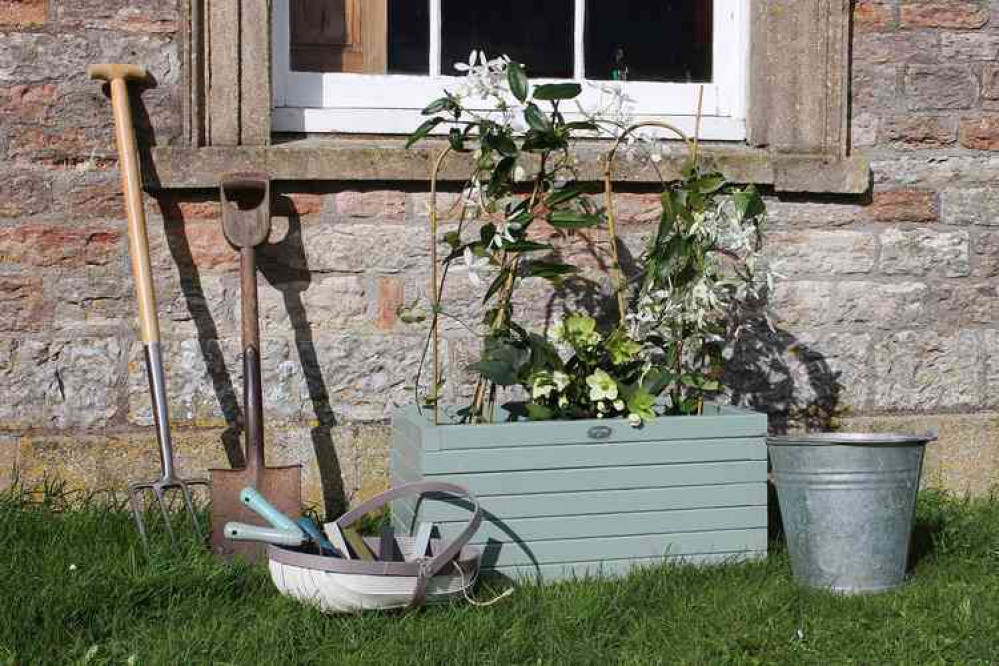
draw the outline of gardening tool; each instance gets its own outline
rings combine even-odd
[[[306,540],[306,536],[299,530],[294,531],[271,527],[263,527],[237,522],[230,522],[225,525],[224,530],[227,539],[235,541],[248,541],[296,547],[301,546]]]
[[[222,221],[224,234],[230,243],[240,251],[241,311],[243,354],[243,376],[246,464],[242,469],[211,469],[212,491],[212,547],[217,555],[227,557],[238,554],[252,561],[264,556],[264,547],[253,542],[234,543],[226,539],[224,525],[229,522],[259,523],[259,518],[242,500],[243,489],[249,486],[268,499],[278,512],[288,515],[299,515],[301,502],[301,466],[266,467],[265,463],[256,266],[256,247],[267,239],[270,229],[270,181],[265,173],[226,174],[221,181]]]
[[[109,82],[116,133],[116,137],[126,208],[130,255],[136,290],[141,338],[144,346],[145,360],[161,462],[161,478],[155,481],[137,483],[130,485],[130,502],[136,526],[143,542],[147,543],[146,530],[142,515],[142,494],[152,491],[170,537],[174,536],[165,495],[167,490],[179,490],[195,531],[201,533],[193,503],[191,486],[209,484],[205,479],[183,479],[176,475],[170,429],[165,380],[160,344],[155,295],[150,263],[137,150],[128,92],[128,81],[141,81],[147,78],[147,71],[139,65],[119,64],[94,64],[86,69],[90,78]]]

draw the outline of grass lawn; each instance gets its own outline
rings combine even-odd
[[[999,500],[964,501],[924,492],[919,504],[919,552],[912,582],[900,590],[879,596],[846,598],[802,590],[793,585],[786,556],[777,546],[766,562],[701,568],[669,566],[640,571],[621,581],[580,581],[545,587],[523,586],[493,608],[475,608],[463,603],[406,613],[329,617],[276,595],[264,568],[222,567],[193,542],[176,552],[159,542],[145,555],[125,512],[105,510],[92,501],[89,508],[66,510],[57,492],[32,499],[20,492],[0,496],[0,664],[68,663],[113,664],[459,664],[722,664],[999,664]],[[482,599],[496,591],[486,588],[477,592]]]

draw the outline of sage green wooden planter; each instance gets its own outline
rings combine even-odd
[[[472,542],[485,548],[482,566],[515,577],[529,576],[548,581],[579,575],[617,575],[636,565],[647,565],[669,559],[704,562],[765,557],[767,544],[767,478],[766,415],[726,406],[709,406],[704,416],[662,417],[638,430],[623,420],[599,420],[499,423],[492,425],[433,425],[426,409],[422,416],[412,405],[395,413],[390,468],[393,485],[423,480],[447,480],[465,486],[479,498],[484,512],[484,524]],[[465,509],[445,501],[408,499],[392,504],[395,529],[410,535],[418,522],[433,521],[447,537],[464,525]]]

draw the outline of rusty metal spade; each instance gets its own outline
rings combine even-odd
[[[241,308],[246,459],[246,466],[241,469],[211,469],[212,511],[212,546],[214,554],[227,558],[238,554],[251,561],[261,558],[265,549],[260,543],[227,541],[224,531],[226,523],[235,521],[260,525],[260,517],[241,502],[240,494],[244,487],[253,487],[268,499],[275,508],[288,515],[299,515],[301,508],[301,465],[267,467],[265,463],[257,288],[256,247],[266,241],[270,231],[270,180],[265,173],[241,173],[225,175],[221,181],[222,225],[226,238],[240,253]]]

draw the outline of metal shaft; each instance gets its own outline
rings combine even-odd
[[[255,248],[244,246],[241,250],[241,306],[242,322],[244,390],[246,429],[246,447],[247,467],[252,473],[263,469],[265,464],[264,451],[263,410],[260,359],[260,350]]]
[[[172,442],[169,424],[169,418],[165,376],[162,359],[160,342],[151,342],[144,346],[147,373],[152,401],[152,409],[155,423],[157,439],[159,444],[163,478],[169,480],[174,479],[175,474]]]

